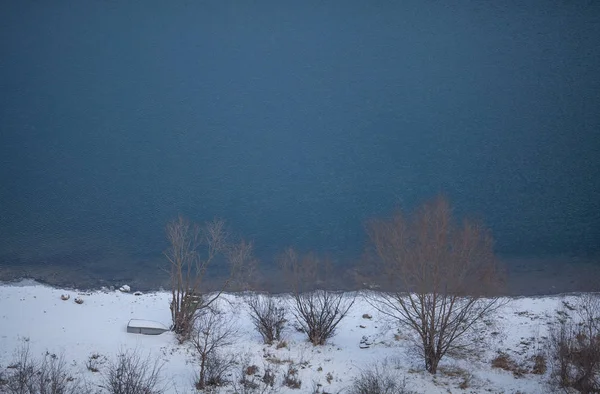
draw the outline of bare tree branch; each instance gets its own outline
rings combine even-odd
[[[265,344],[271,345],[275,341],[279,341],[286,321],[286,310],[271,294],[255,294],[246,298],[246,303],[250,309],[250,316],[253,324],[262,337]]]
[[[232,367],[235,360],[231,357],[225,358],[220,354],[220,350],[225,347],[232,345],[237,338],[237,329],[231,322],[227,321],[223,313],[216,309],[212,308],[204,308],[195,323],[192,338],[192,343],[199,359],[199,368],[198,379],[196,383],[196,389],[201,390],[209,386],[219,385],[223,383],[223,375]]]
[[[550,327],[550,335],[548,346],[551,371],[550,378],[555,387],[571,393],[570,388],[574,388],[581,393],[600,393],[600,296],[596,294],[583,294],[577,301],[573,307],[575,315],[568,318],[561,318],[558,323]],[[568,316],[568,312],[564,309],[559,316]]]
[[[327,289],[326,276],[331,270],[328,262],[320,260],[315,256],[311,254],[301,257],[293,249],[288,248],[281,257],[281,263],[286,277],[292,288],[292,295],[293,301],[292,312],[307,335],[310,342],[314,345],[324,345],[335,333],[336,328],[341,321],[345,317],[355,301],[355,295],[332,291]]]
[[[201,227],[181,217],[168,223],[166,230],[167,236],[170,246],[165,254],[170,266],[169,270],[171,283],[172,301],[171,299],[172,329],[179,337],[182,342],[189,338],[197,311],[204,308],[210,307],[231,284],[247,262],[251,259],[252,251],[252,244],[243,240],[237,244],[230,244],[225,228],[225,223],[221,220],[214,220]],[[220,258],[224,258],[229,270],[229,274],[227,278],[217,290],[209,295],[203,283],[208,267]]]
[[[166,390],[162,387],[163,381],[161,375],[161,371],[164,363],[157,359],[153,360],[150,356],[142,357],[137,350],[121,350],[117,355],[116,360],[109,362],[108,370],[103,378],[103,385],[109,394],[162,394]]]
[[[493,240],[488,230],[480,224],[465,220],[461,225],[455,225],[448,202],[441,196],[419,208],[413,216],[405,217],[400,211],[389,219],[371,221],[368,227],[369,237],[379,258],[380,267],[390,280],[390,291],[368,297],[369,302],[382,313],[394,319],[401,325],[416,333],[427,371],[436,373],[439,361],[450,351],[462,349],[470,345],[461,339],[479,323],[494,313],[503,303],[497,292],[501,283],[501,277],[493,251]]]

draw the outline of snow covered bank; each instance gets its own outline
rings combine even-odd
[[[511,373],[492,367],[491,362],[499,350],[505,352],[519,363],[528,364],[547,332],[547,324],[556,318],[556,310],[562,306],[564,301],[571,302],[575,296],[557,297],[515,298],[503,309],[497,325],[490,325],[487,332],[483,332],[485,352],[474,359],[464,360],[445,358],[441,364],[441,371],[435,378],[424,372],[419,359],[412,354],[410,342],[360,297],[340,325],[335,337],[326,346],[314,347],[307,343],[303,334],[295,330],[291,321],[285,333],[287,347],[265,346],[248,317],[247,307],[241,295],[229,294],[224,296],[221,305],[240,328],[240,335],[235,344],[227,350],[261,369],[268,365],[276,371],[278,382],[290,363],[297,367],[302,386],[299,390],[277,385],[277,393],[311,393],[320,383],[321,391],[335,393],[350,387],[353,379],[363,370],[385,360],[406,379],[406,388],[419,393],[478,392],[507,393],[545,393],[549,391],[546,384],[547,376],[528,374],[518,378]],[[140,335],[127,332],[127,324],[132,319],[150,320],[170,326],[169,294],[163,292],[135,295],[118,291],[96,292],[81,292],[57,289],[29,282],[19,284],[0,286],[0,368],[6,368],[24,338],[28,338],[32,355],[41,355],[47,351],[64,355],[73,376],[99,384],[103,368],[100,362],[98,374],[87,369],[85,364],[93,354],[111,359],[122,349],[136,349],[143,355],[148,354],[165,362],[162,373],[170,393],[194,393],[193,382],[197,361],[191,348],[178,344],[170,331],[160,335]],[[365,336],[370,346],[361,348]],[[84,301],[81,305],[73,301],[78,297]],[[71,295],[67,301],[60,298],[65,294]]]

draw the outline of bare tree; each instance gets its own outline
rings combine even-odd
[[[286,313],[285,308],[276,301],[275,297],[270,294],[255,294],[247,297],[246,302],[250,309],[250,316],[253,324],[262,337],[264,343],[270,345],[275,341],[279,341],[286,321]]]
[[[433,374],[437,372],[438,363],[449,352],[465,350],[470,344],[465,340],[477,325],[491,316],[503,303],[497,292],[502,281],[493,250],[493,241],[490,233],[483,225],[465,219],[460,225],[454,222],[448,202],[441,196],[421,206],[411,217],[406,217],[399,212],[389,219],[373,220],[368,227],[368,234],[378,256],[379,267],[390,281],[388,291],[377,294],[370,293],[368,299],[374,307],[417,335],[417,345],[424,359],[426,370]]]
[[[232,368],[236,361],[234,357],[228,357],[220,352],[224,347],[231,346],[237,338],[238,331],[234,324],[228,320],[224,313],[213,307],[202,310],[195,322],[192,338],[192,343],[197,353],[199,360],[199,371],[196,383],[196,389],[201,390],[209,386],[217,386],[223,384],[225,374]]]
[[[288,248],[280,259],[286,277],[292,288],[292,313],[296,318],[302,329],[307,335],[310,342],[314,345],[324,345],[335,333],[336,328],[341,321],[345,317],[355,301],[355,295],[331,290],[327,288],[327,274],[332,270],[329,261],[323,261],[311,254],[301,257],[291,248]]]
[[[228,287],[240,271],[246,261],[250,259],[252,251],[252,244],[245,241],[235,244],[229,244],[224,222],[220,220],[215,220],[207,223],[202,227],[192,223],[181,217],[167,224],[166,233],[171,247],[164,253],[170,264],[169,271],[171,283],[172,298],[170,307],[172,316],[172,329],[179,337],[181,341],[188,339],[192,329],[196,312],[201,309],[209,307]],[[209,267],[219,257],[229,265],[229,274],[222,284],[216,291],[209,295],[203,285],[203,280]]]

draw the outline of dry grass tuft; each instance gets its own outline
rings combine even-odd
[[[503,352],[499,352],[499,353],[492,361],[492,367],[501,369],[510,372],[512,372],[515,377],[521,377],[527,373],[528,371],[519,365],[507,354]]]

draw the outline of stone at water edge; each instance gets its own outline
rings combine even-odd
[[[130,292],[131,290],[130,286],[128,285],[124,285],[119,288],[119,290],[122,292]]]
[[[135,296],[140,296],[144,294],[140,291],[137,291],[132,294]]]

